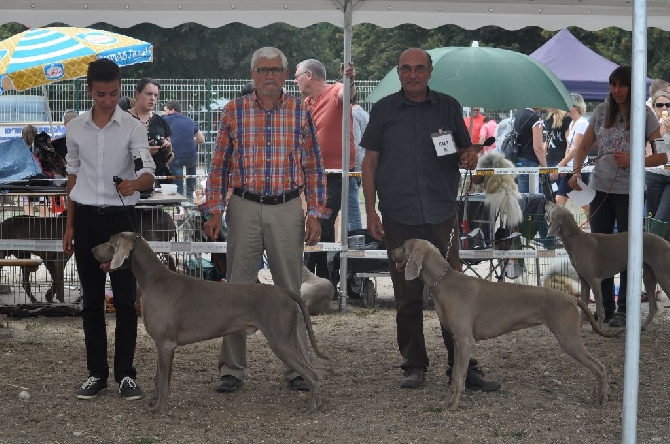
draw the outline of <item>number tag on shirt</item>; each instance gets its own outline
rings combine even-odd
[[[457,153],[457,149],[451,131],[444,132],[440,132],[431,134],[436,152],[438,157],[446,155],[453,154]]]

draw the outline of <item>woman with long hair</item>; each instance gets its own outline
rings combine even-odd
[[[544,122],[545,140],[545,147],[547,166],[555,166],[564,158],[567,147],[567,137],[570,124],[572,120],[569,114],[563,110],[552,108],[547,108],[547,117]]]
[[[574,163],[577,168],[569,182],[572,189],[581,189],[576,180],[581,177],[581,167],[591,148],[595,145],[598,153],[590,179],[589,185],[596,191],[595,197],[590,204],[590,220],[591,232],[611,234],[616,226],[618,232],[628,231],[628,220],[630,177],[630,153],[631,68],[627,66],[620,66],[613,71],[609,78],[610,91],[607,99],[596,108],[589,121],[589,125],[580,144],[575,149]],[[624,327],[626,323],[626,293],[627,277],[626,272],[621,272],[618,299],[615,308],[614,289],[614,278],[607,279],[602,281],[602,292],[605,311],[605,320],[611,327]],[[660,137],[659,123],[653,112],[647,108],[645,128],[645,139],[650,142]],[[645,158],[645,166],[657,166],[665,163],[667,157],[663,154],[653,154]]]
[[[173,158],[171,142],[170,138],[171,132],[169,125],[165,119],[154,112],[155,107],[158,101],[160,85],[156,80],[149,78],[141,78],[135,88],[133,106],[127,111],[133,116],[141,122],[147,129],[147,133],[149,141],[149,148],[156,166],[155,176],[173,176],[167,165]],[[155,184],[166,183],[173,183],[172,179],[158,179]]]

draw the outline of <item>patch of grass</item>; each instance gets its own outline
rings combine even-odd
[[[43,327],[43,325],[41,322],[37,321],[27,321],[25,326],[26,330],[30,331],[31,330],[37,330]]]
[[[526,438],[528,434],[528,431],[526,430],[521,430],[512,433],[512,437],[519,440]]]
[[[356,317],[367,317],[376,314],[378,310],[376,306],[371,308],[364,308],[354,313]]]

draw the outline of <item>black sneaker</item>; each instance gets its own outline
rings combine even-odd
[[[300,376],[297,376],[291,380],[289,384],[292,390],[295,391],[309,391],[310,387],[308,383],[304,380],[304,378]]]
[[[76,394],[77,399],[92,399],[96,397],[103,390],[107,389],[107,384],[106,380],[99,378],[91,376],[87,380],[79,389]]]
[[[124,377],[119,385],[119,394],[123,399],[128,400],[137,400],[143,398],[143,393],[141,389],[133,378],[129,377]]]
[[[220,385],[216,389],[217,392],[222,393],[230,393],[236,391],[243,386],[243,381],[231,375],[223,375],[220,379]]]

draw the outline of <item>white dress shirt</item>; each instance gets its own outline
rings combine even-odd
[[[77,179],[69,197],[75,202],[86,205],[97,206],[110,206],[133,205],[139,201],[140,195],[138,191],[129,196],[119,197],[112,176],[132,180],[147,172],[154,177],[155,165],[149,150],[146,128],[135,118],[117,106],[111,119],[104,128],[100,128],[92,121],[92,109],[68,122],[66,139],[67,147],[67,173],[76,175]]]

